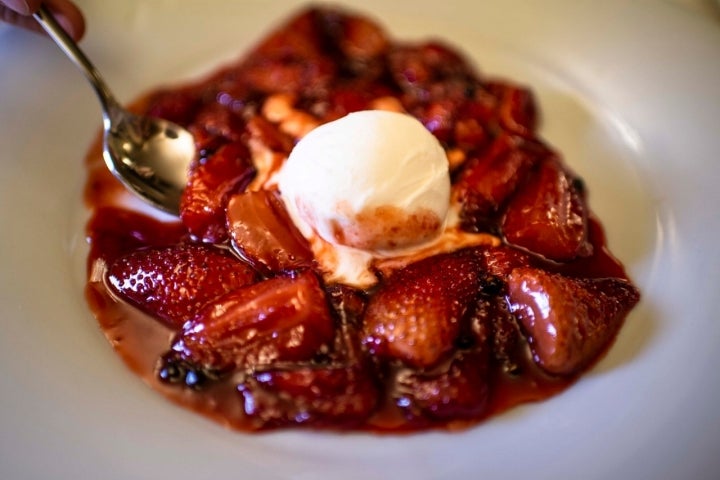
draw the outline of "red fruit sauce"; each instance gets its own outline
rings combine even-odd
[[[392,40],[375,22],[351,12],[328,9],[311,9],[299,13],[268,36],[240,61],[192,84],[149,92],[131,106],[136,111],[164,117],[188,127],[194,133],[200,154],[194,171],[200,171],[224,145],[244,144],[265,162],[248,188],[245,176],[234,190],[212,200],[226,204],[245,189],[262,185],[262,176],[278,168],[294,144],[308,129],[356,110],[378,108],[401,109],[419,118],[447,150],[454,184],[460,178],[476,178],[467,170],[483,163],[496,140],[506,143],[509,134],[524,151],[538,152],[537,157],[558,156],[536,136],[536,110],[531,91],[514,84],[480,77],[456,49],[436,43],[412,44]],[[492,340],[482,347],[483,365],[469,361],[453,367],[454,359],[478,356],[480,347],[465,345],[462,333],[456,340],[455,352],[430,371],[414,371],[398,361],[381,361],[371,357],[359,341],[354,348],[338,340],[317,355],[343,358],[353,354],[364,358],[356,366],[377,390],[371,413],[354,418],[325,416],[314,422],[312,413],[284,421],[265,421],[247,413],[252,409],[243,393],[253,385],[238,388],[255,370],[240,368],[195,387],[161,380],[162,363],[178,332],[124,300],[105,283],[106,267],[119,257],[140,248],[204,241],[225,249],[231,245],[224,221],[201,228],[215,233],[206,239],[180,220],[162,221],[130,209],[126,190],[108,173],[102,161],[99,138],[87,155],[86,203],[91,213],[86,229],[89,242],[87,300],[108,340],[127,365],[150,386],[174,402],[232,428],[245,431],[298,426],[327,429],[390,432],[464,428],[521,403],[543,400],[572,385],[583,371],[564,376],[548,375],[536,362],[523,329],[506,309],[500,274],[498,291],[486,302],[490,309],[498,309],[498,320],[488,319]],[[512,151],[507,162],[491,159],[513,188],[503,188],[491,171],[479,177],[492,179],[493,185],[464,185],[453,196],[461,206],[461,229],[495,235],[503,245],[531,259],[540,268],[579,278],[613,277],[627,280],[623,267],[607,250],[601,225],[584,203],[587,254],[558,263],[503,241],[502,223],[509,200],[538,169],[514,159]],[[409,413],[400,399],[403,382],[444,371],[448,376],[425,386],[469,391],[452,394],[444,414]],[[352,304],[355,294],[345,297],[337,285],[324,284],[340,337],[358,339],[363,315],[349,322],[332,295]],[[282,367],[289,372],[324,364],[315,358]],[[288,273],[276,271],[278,262],[265,262],[258,273],[266,277]],[[574,202],[586,202],[581,182],[573,175]],[[367,299],[384,286],[382,277],[378,286],[356,294]],[[283,403],[308,393],[290,389]],[[218,204],[213,203],[214,217],[200,220],[216,221]],[[253,398],[266,400],[273,395],[265,392]],[[482,381],[471,376],[482,370]],[[515,164],[523,165],[522,172],[513,170]]]

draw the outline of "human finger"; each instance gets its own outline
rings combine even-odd
[[[84,35],[85,29],[85,21],[81,11],[71,0],[47,0],[43,2],[40,0],[0,0],[0,20],[36,32],[43,32],[43,30],[31,15],[38,9],[41,3],[44,3],[62,27],[73,39],[78,40]]]

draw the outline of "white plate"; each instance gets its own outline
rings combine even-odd
[[[589,183],[591,205],[606,224],[610,245],[642,289],[643,302],[632,314],[609,355],[573,388],[549,401],[516,409],[466,432],[389,436],[287,432],[257,435],[237,434],[166,402],[132,375],[106,343],[85,305],[82,293],[82,260],[73,255],[83,244],[80,193],[84,175],[81,159],[100,121],[97,104],[80,74],[47,39],[8,28],[0,29],[0,436],[0,477],[4,479],[87,478],[120,479],[192,478],[315,479],[569,478],[602,479],[716,478],[720,471],[720,378],[716,365],[720,342],[720,322],[717,317],[720,225],[720,26],[662,2],[588,1],[392,1],[352,1],[381,20],[397,38],[437,36],[462,47],[484,71],[528,82],[538,94],[545,120],[544,134]],[[81,1],[90,23],[84,46],[124,101],[151,87],[201,72],[240,54],[298,2],[148,1],[103,2]]]

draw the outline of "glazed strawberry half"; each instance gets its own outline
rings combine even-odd
[[[363,342],[368,350],[381,358],[399,360],[409,366],[421,368],[432,366],[449,354],[460,331],[462,321],[473,309],[475,297],[478,293],[480,276],[479,263],[475,256],[462,253],[454,253],[435,256],[412,264],[393,274],[370,300],[365,313],[363,327]]]
[[[360,367],[339,365],[328,367],[299,366],[294,369],[276,369],[253,372],[252,376],[238,386],[238,391],[242,396],[244,411],[257,428],[270,428],[291,425],[299,426],[304,425],[346,427],[362,423],[373,411],[378,402],[378,389],[371,375]]]
[[[310,269],[302,272],[266,280],[234,290],[212,302],[184,325],[172,344],[171,351],[165,358],[163,369],[173,368],[214,375],[226,373],[238,368],[246,368],[271,365],[277,362],[310,360],[321,347],[332,342],[335,332],[334,322],[325,293],[316,275]]]
[[[179,328],[205,305],[228,292],[257,281],[257,274],[250,266],[236,258],[227,251],[212,246],[188,243],[164,247],[138,249],[117,259],[109,266],[106,276],[107,283],[111,290],[121,298],[162,321],[172,328]]]
[[[232,248],[259,270],[269,273],[278,273],[294,269],[311,267],[314,262],[314,257],[307,242],[292,222],[276,190],[261,190],[244,192],[233,196],[227,205],[227,222]]]
[[[489,147],[467,162],[458,176],[452,187],[453,197],[461,206],[461,220],[464,228],[471,231],[486,231],[496,220],[498,213],[518,187],[526,180],[531,169],[548,151],[539,142],[532,142],[515,135],[501,134]]]
[[[183,223],[191,234],[198,240],[209,243],[219,243],[227,239],[226,219],[225,210],[228,199],[232,194],[243,191],[255,175],[255,169],[252,163],[249,150],[243,143],[237,142],[224,145],[215,153],[195,166],[190,173],[187,185],[181,198],[180,209],[180,215]]]
[[[538,364],[551,374],[568,375],[578,372],[592,363],[614,338],[626,315],[639,302],[639,291],[625,279],[611,278],[583,279],[567,277],[532,268],[518,268],[508,277],[508,297],[512,312],[520,321],[526,333]]]
[[[557,156],[552,155],[544,158],[536,164],[526,183],[518,189],[507,205],[501,225],[502,232],[509,243],[521,247],[555,261],[567,261],[592,254],[592,247],[588,240],[588,211],[580,184],[576,179],[565,170]]]
[[[474,350],[467,352],[460,352],[449,362],[441,368],[428,372],[409,370],[402,370],[397,376],[395,383],[395,404],[415,423],[422,424],[426,422],[469,419],[476,418],[483,414],[487,406],[490,392],[489,365],[487,352],[482,350]]]
[[[247,374],[236,388],[242,399],[244,413],[255,428],[262,429],[293,425],[311,425],[318,427],[356,426],[362,423],[373,413],[380,402],[381,389],[371,363],[360,345],[357,329],[350,323],[341,321],[333,346],[326,354],[314,357],[312,361],[266,368],[258,368]],[[342,303],[356,303],[349,292],[336,292],[333,296]]]

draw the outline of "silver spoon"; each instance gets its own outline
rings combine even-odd
[[[195,145],[192,135],[186,130],[168,121],[134,115],[121,107],[94,66],[71,38],[63,29],[44,5],[33,16],[56,43],[84,74],[94,88],[102,106],[104,132],[103,155],[107,167],[128,189],[159,209],[178,216],[181,195],[186,185],[189,166],[195,156]]]

